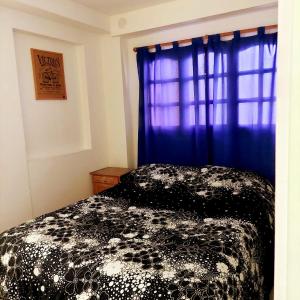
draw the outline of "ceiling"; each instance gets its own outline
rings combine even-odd
[[[175,0],[73,0],[73,1],[84,5],[90,8],[95,9],[100,12],[110,15],[126,12],[133,10],[151,6],[162,3],[174,1]]]

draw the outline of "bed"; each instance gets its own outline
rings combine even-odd
[[[224,167],[206,166],[197,168],[168,165],[153,164],[138,168],[125,176],[120,184],[113,188],[64,208],[37,218],[0,234],[0,299],[97,299],[106,300],[189,299],[195,300],[206,299],[267,299],[273,280],[274,190],[269,182],[254,174]]]

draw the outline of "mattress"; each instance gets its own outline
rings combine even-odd
[[[266,299],[271,288],[273,276],[274,194],[272,184],[255,174],[224,167],[206,166],[197,168],[168,165],[153,164],[138,168],[125,176],[120,184],[111,189],[51,213],[36,218],[0,234],[0,299],[97,299],[106,300],[189,299]]]

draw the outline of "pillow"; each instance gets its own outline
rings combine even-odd
[[[215,196],[220,193],[220,190],[225,190],[230,191],[234,196],[240,193],[242,189],[255,189],[259,192],[266,192],[273,193],[274,191],[272,185],[266,180],[254,173],[221,166],[214,166],[208,165],[200,167],[177,166],[169,164],[151,164],[142,166],[128,174],[126,180],[132,182],[137,186],[144,190],[155,190],[160,189],[168,190],[179,186],[182,188],[186,188],[186,192],[205,197],[210,197]]]

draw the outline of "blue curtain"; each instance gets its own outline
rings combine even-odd
[[[191,45],[179,47],[178,43],[174,41],[172,49],[163,49],[157,44],[155,52],[150,52],[146,47],[138,49],[137,60],[140,87],[139,112],[138,165],[150,163],[167,163],[196,166],[205,164],[229,166],[257,172],[274,183],[275,141],[276,72],[277,33],[266,34],[263,28],[259,28],[257,36],[241,37],[239,31],[234,32],[234,38],[228,41],[221,40],[220,35],[209,36],[208,42],[204,43],[202,38],[193,39]]]

